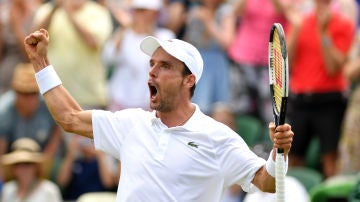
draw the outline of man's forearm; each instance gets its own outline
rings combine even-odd
[[[275,178],[270,175],[266,169],[266,167],[264,166],[260,168],[255,175],[254,179],[253,179],[252,183],[262,191],[265,192],[275,193]]]

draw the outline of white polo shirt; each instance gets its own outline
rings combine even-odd
[[[138,202],[142,201],[151,202],[170,202],[174,201],[185,202],[219,202],[225,190],[231,185],[236,183],[241,185],[244,190],[251,192],[258,189],[251,182],[257,170],[265,164],[265,160],[256,156],[248,147],[239,135],[223,124],[203,114],[197,106],[196,111],[184,126],[168,128],[155,116],[155,112],[148,112],[141,109],[127,109],[113,113],[108,111],[94,110],[92,114],[92,119],[95,147],[113,156],[121,161],[121,175],[117,193],[117,202]]]

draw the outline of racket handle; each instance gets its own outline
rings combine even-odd
[[[275,172],[276,186],[276,202],[284,202],[285,200],[285,164],[284,153],[277,153],[276,156]]]
[[[277,153],[279,153],[283,154],[284,153],[284,149],[282,148],[277,148]],[[275,115],[275,121],[277,127],[279,124],[279,120]],[[283,123],[282,122],[282,124],[283,124]]]

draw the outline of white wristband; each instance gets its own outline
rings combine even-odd
[[[271,150],[270,154],[266,162],[266,169],[269,174],[273,177],[275,177],[275,162],[272,158],[273,152],[275,151]],[[288,167],[288,157],[289,159],[288,155],[285,161],[285,173],[287,173]]]
[[[266,169],[269,174],[270,175],[275,178],[275,162],[272,158],[272,152],[271,152],[266,162]]]
[[[60,79],[57,74],[52,65],[49,65],[40,71],[35,74],[36,80],[40,90],[41,95],[42,94],[44,94],[48,91],[57,86],[61,85],[62,83]]]

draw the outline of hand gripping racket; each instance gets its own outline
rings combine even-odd
[[[288,60],[284,31],[281,24],[277,23],[274,23],[271,28],[269,44],[269,77],[270,89],[272,100],[272,105],[274,117],[275,124],[276,126],[284,124],[285,120],[286,106],[287,102],[289,81]],[[278,148],[277,150],[275,166],[276,194],[277,202],[281,202],[285,201],[285,166],[284,151],[282,148]]]

